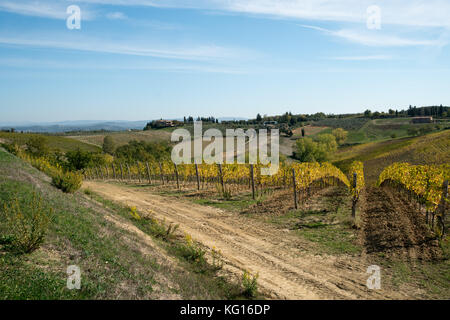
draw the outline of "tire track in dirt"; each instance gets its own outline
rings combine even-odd
[[[306,243],[286,232],[280,234],[280,230],[261,222],[215,208],[198,205],[182,200],[152,194],[147,191],[133,189],[120,185],[88,181],[84,185],[106,198],[126,204],[136,206],[140,212],[151,212],[156,218],[179,224],[182,231],[190,234],[196,240],[208,247],[214,246],[221,251],[231,272],[239,276],[242,274],[242,269],[247,269],[254,273],[259,272],[259,284],[263,292],[269,293],[272,298],[285,299],[391,299],[408,297],[407,293],[401,293],[384,290],[368,290],[365,285],[367,277],[366,270],[368,264],[359,258],[350,256],[337,257],[326,255],[316,255],[308,251]]]

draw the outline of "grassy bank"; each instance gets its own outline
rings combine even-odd
[[[9,203],[13,198],[17,198],[21,204],[26,203],[37,193],[41,196],[46,208],[52,208],[53,212],[45,240],[39,249],[29,254],[19,254],[8,249],[4,242],[0,245],[0,299],[195,299],[223,299],[239,297],[242,291],[239,282],[233,283],[206,268],[200,269],[197,264],[182,258],[183,253],[178,242],[168,242],[154,235],[142,221],[133,221],[127,209],[95,199],[80,192],[73,195],[65,194],[51,186],[50,179],[24,162],[0,149],[0,204]],[[66,289],[67,276],[66,271],[69,265],[78,265],[81,270],[81,290]],[[8,235],[1,219],[0,230],[4,239]]]

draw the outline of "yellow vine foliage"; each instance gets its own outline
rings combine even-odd
[[[350,188],[351,186],[347,177],[341,170],[329,163],[298,163],[288,164],[283,162],[279,164],[279,169],[274,175],[261,175],[261,168],[266,166],[259,163],[254,165],[254,176],[255,184],[270,187],[285,187],[292,184],[292,169],[295,169],[296,179],[296,187],[300,190],[308,188],[314,182],[320,180],[326,183],[333,184],[338,181]],[[249,182],[250,172],[250,164],[222,164],[222,177],[224,183],[237,184],[245,184]],[[198,165],[199,176],[203,179],[216,182],[220,175],[218,164],[209,164],[203,163]],[[181,180],[195,179],[196,173],[195,164],[182,164],[177,166],[178,174]],[[170,160],[161,162],[162,173],[165,175],[175,175],[175,166]],[[149,170],[151,175],[159,175],[161,172],[158,162],[149,162]],[[141,173],[147,172],[146,165],[142,164],[140,168]],[[132,172],[138,171],[136,165],[129,167]],[[363,174],[359,175],[363,178]]]
[[[350,190],[354,198],[358,198],[365,185],[364,172],[364,166],[362,162],[358,161],[355,161],[351,163],[348,173],[349,174]],[[354,188],[353,179],[353,174],[356,173],[357,175],[356,188]]]
[[[438,206],[441,200],[442,192],[442,187],[445,180],[449,180],[450,176],[450,165],[447,164],[439,166],[431,165],[413,165],[406,163],[394,163],[383,170],[379,177],[377,184],[380,185],[387,180],[402,186],[407,190],[410,191],[424,200],[428,209],[435,210]]]

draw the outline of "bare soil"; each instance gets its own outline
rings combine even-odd
[[[373,187],[369,187],[366,192],[366,198],[363,219],[363,239],[365,244],[366,252],[369,254],[381,252],[388,256],[410,260],[435,260],[440,258],[442,253],[437,241],[426,224],[425,217],[422,213],[418,212],[417,207],[404,196],[387,186],[379,188]]]
[[[245,268],[254,274],[259,273],[258,283],[263,294],[275,299],[396,299],[413,298],[412,291],[384,286],[379,290],[369,290],[366,286],[367,275],[366,270],[370,264],[365,258],[343,255],[336,256],[316,253],[309,248],[308,242],[294,235],[288,230],[283,231],[271,225],[235,212],[230,212],[215,208],[194,204],[187,200],[153,194],[146,190],[102,182],[87,181],[84,185],[104,197],[126,205],[136,206],[140,212],[152,215],[169,223],[180,224],[180,230],[191,235],[194,239],[208,247],[215,247],[222,252],[226,264],[225,268],[233,274],[240,277]]]

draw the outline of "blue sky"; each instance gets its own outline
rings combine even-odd
[[[450,52],[448,44],[450,37],[450,1],[444,0],[220,0],[136,0],[28,1],[0,0],[0,122],[28,121],[97,120],[136,120],[162,118],[178,118],[185,115],[247,117],[254,117],[258,113],[272,115],[290,111],[294,113],[346,113],[393,108],[405,108],[409,105],[450,104]],[[69,30],[66,26],[68,5],[78,5],[81,10],[81,29]],[[367,7],[377,5],[381,11],[381,29],[368,29],[367,24]]]

